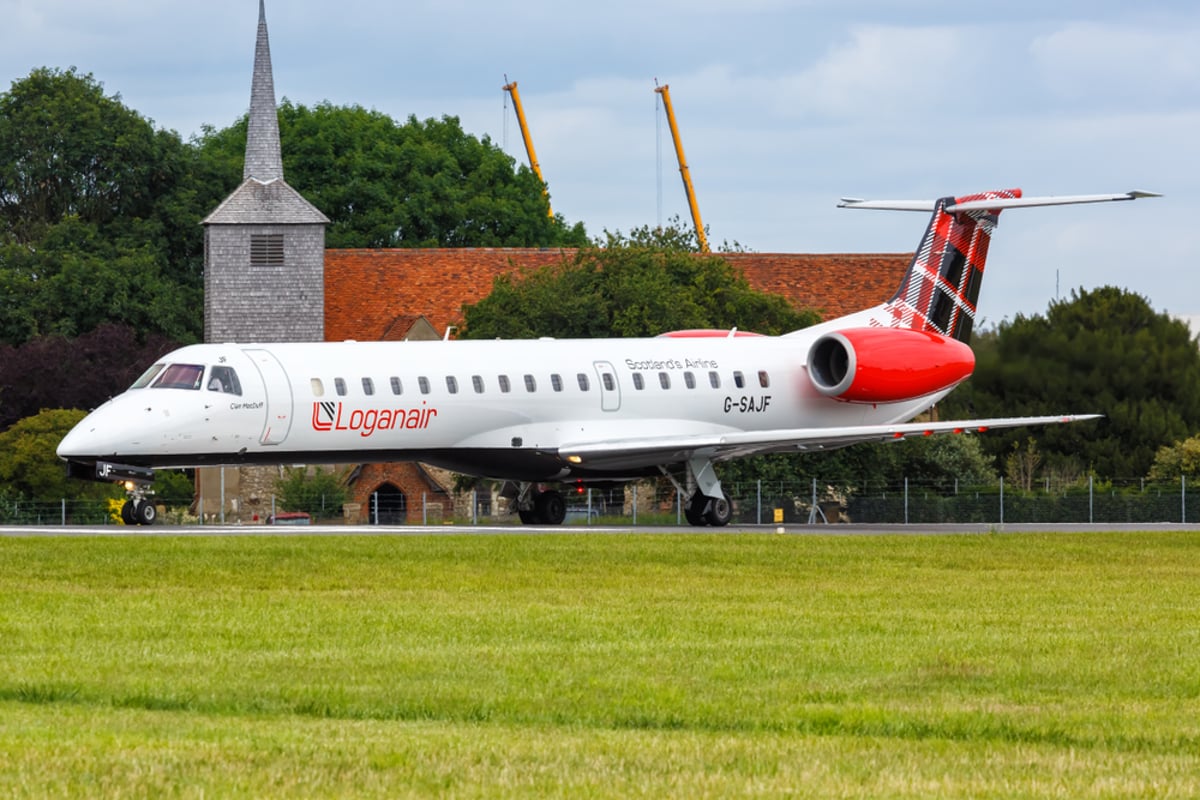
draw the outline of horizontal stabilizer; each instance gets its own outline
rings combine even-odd
[[[1029,197],[997,198],[946,204],[944,211],[951,213],[961,211],[986,210],[999,210],[1009,208],[1030,207],[1120,201],[1162,196],[1157,193],[1135,190],[1123,193],[1086,195]],[[839,208],[916,211],[932,212],[935,208],[937,201],[909,200],[869,200],[853,198],[843,198],[838,204]]]

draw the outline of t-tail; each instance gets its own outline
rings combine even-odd
[[[1115,194],[1024,198],[1020,189],[1008,189],[928,201],[878,201],[843,199],[839,207],[933,212],[927,228],[896,294],[872,315],[872,325],[934,332],[964,342],[969,340],[974,324],[989,244],[1001,210],[1009,208],[1116,201],[1158,196],[1154,193],[1138,191]]]

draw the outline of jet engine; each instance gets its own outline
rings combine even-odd
[[[885,403],[920,397],[950,388],[971,375],[975,361],[973,353],[965,343],[934,332],[888,328],[855,328],[827,334],[817,339],[809,350],[807,363],[809,376],[817,390],[824,395],[848,402]]]

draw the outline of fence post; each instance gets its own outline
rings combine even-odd
[[[66,502],[65,498],[60,499],[61,507],[61,525],[65,527],[66,523]]]
[[[1001,475],[999,482],[999,524],[1004,525],[1004,479]]]
[[[427,492],[422,491],[422,513],[423,525],[428,525],[427,510]]]
[[[478,526],[478,487],[472,490],[472,526]]]
[[[636,526],[637,522],[638,490],[637,483],[632,484],[632,525]]]
[[[1089,480],[1088,484],[1089,488],[1089,524],[1094,522],[1094,490],[1093,476],[1089,474]]]
[[[1181,474],[1181,524],[1186,524],[1186,475]]]
[[[756,481],[756,524],[762,524],[761,484],[761,478]]]
[[[592,489],[590,486],[587,491],[587,524],[589,527],[592,523]]]
[[[904,479],[904,501],[903,505],[904,509],[904,524],[909,525],[909,484],[907,476]]]

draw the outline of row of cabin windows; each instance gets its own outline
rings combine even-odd
[[[509,375],[501,374],[496,377],[500,393],[509,393],[513,390]],[[421,376],[416,379],[419,393],[426,395],[432,393],[432,385],[429,377]],[[482,395],[485,391],[485,381],[482,375],[472,375],[471,382],[474,393]],[[576,380],[580,391],[587,392],[591,390],[591,382],[587,373],[577,373]],[[363,395],[371,396],[376,393],[374,378],[364,377],[361,381]],[[325,394],[324,382],[321,378],[311,378],[312,396],[321,397]],[[557,393],[564,390],[564,380],[559,373],[550,374],[551,390]],[[527,393],[537,392],[537,378],[531,374],[523,374],[523,382]],[[460,391],[458,378],[454,376],[445,376],[446,391],[450,394],[456,394]],[[600,375],[605,391],[614,391],[616,387],[615,378],[611,373],[605,372]],[[334,390],[338,396],[347,396],[348,390],[345,378],[337,377],[334,381]],[[657,372],[658,382],[663,390],[672,388],[672,378],[669,372]],[[642,372],[632,372],[632,381],[634,389],[641,391],[647,386]],[[403,385],[399,377],[393,376],[388,380],[393,395],[403,395]],[[698,384],[694,373],[686,370],[683,374],[684,385],[689,389],[695,389]],[[720,374],[715,371],[708,371],[709,386],[720,390],[722,383]],[[733,380],[735,387],[741,389],[746,387],[744,372],[733,371]],[[768,388],[770,383],[768,372],[760,369],[757,374],[759,387]]]

